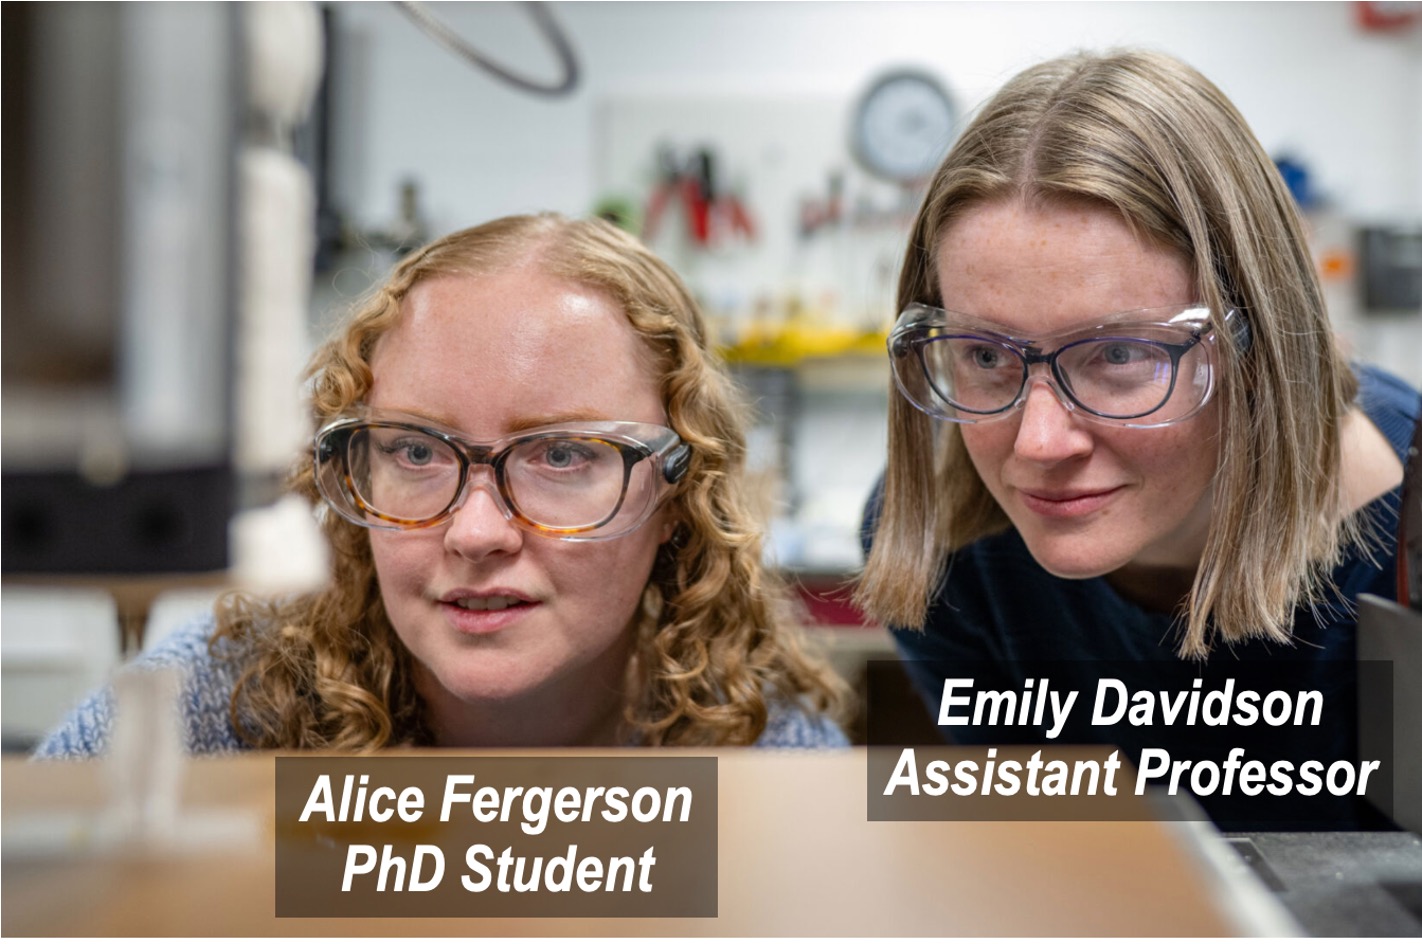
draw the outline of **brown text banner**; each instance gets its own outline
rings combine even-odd
[[[717,913],[717,760],[711,757],[617,756],[590,757],[281,757],[276,760],[276,917],[714,917]]]

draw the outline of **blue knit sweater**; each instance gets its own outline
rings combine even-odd
[[[220,644],[217,657],[208,649],[216,625],[209,613],[177,629],[134,663],[133,669],[179,668],[182,678],[180,707],[185,748],[192,754],[228,753],[247,749],[231,725],[229,710],[230,698],[242,668],[241,660],[223,657],[232,651],[228,640]],[[82,758],[106,753],[113,719],[114,703],[112,689],[107,686],[87,696],[57,729],[50,733],[35,751],[36,758]],[[830,719],[783,702],[773,707],[767,725],[754,746],[769,748],[829,748],[849,745],[844,732]]]

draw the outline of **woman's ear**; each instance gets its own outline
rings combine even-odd
[[[659,536],[661,543],[658,545],[649,583],[663,585],[663,590],[676,583],[679,553],[686,544],[690,533],[689,527],[677,516],[669,516],[661,523]]]

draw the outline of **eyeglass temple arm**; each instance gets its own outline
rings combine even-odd
[[[691,452],[690,446],[684,443],[680,443],[666,455],[662,461],[662,473],[666,481],[670,484],[676,484],[684,477],[689,468]]]
[[[1252,331],[1248,317],[1237,309],[1231,309],[1226,315],[1224,320],[1226,325],[1230,325],[1237,350],[1242,355],[1248,352],[1252,345]]]

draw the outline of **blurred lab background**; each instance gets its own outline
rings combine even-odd
[[[1422,4],[1411,2],[1235,3],[376,3],[4,5],[3,462],[3,746],[23,751],[127,652],[152,641],[226,585],[274,588],[322,569],[307,520],[277,499],[280,475],[305,438],[296,377],[308,351],[340,314],[407,249],[437,235],[508,213],[600,214],[639,234],[679,270],[700,297],[726,357],[758,408],[751,453],[775,559],[802,586],[806,617],[851,677],[865,657],[890,651],[883,630],[861,625],[844,592],[860,562],[857,530],[863,502],[883,462],[889,375],[883,348],[906,231],[927,175],[971,110],[1021,67],[1074,49],[1134,45],[1171,51],[1205,72],[1236,102],[1278,164],[1304,212],[1336,328],[1359,355],[1422,385]]]

